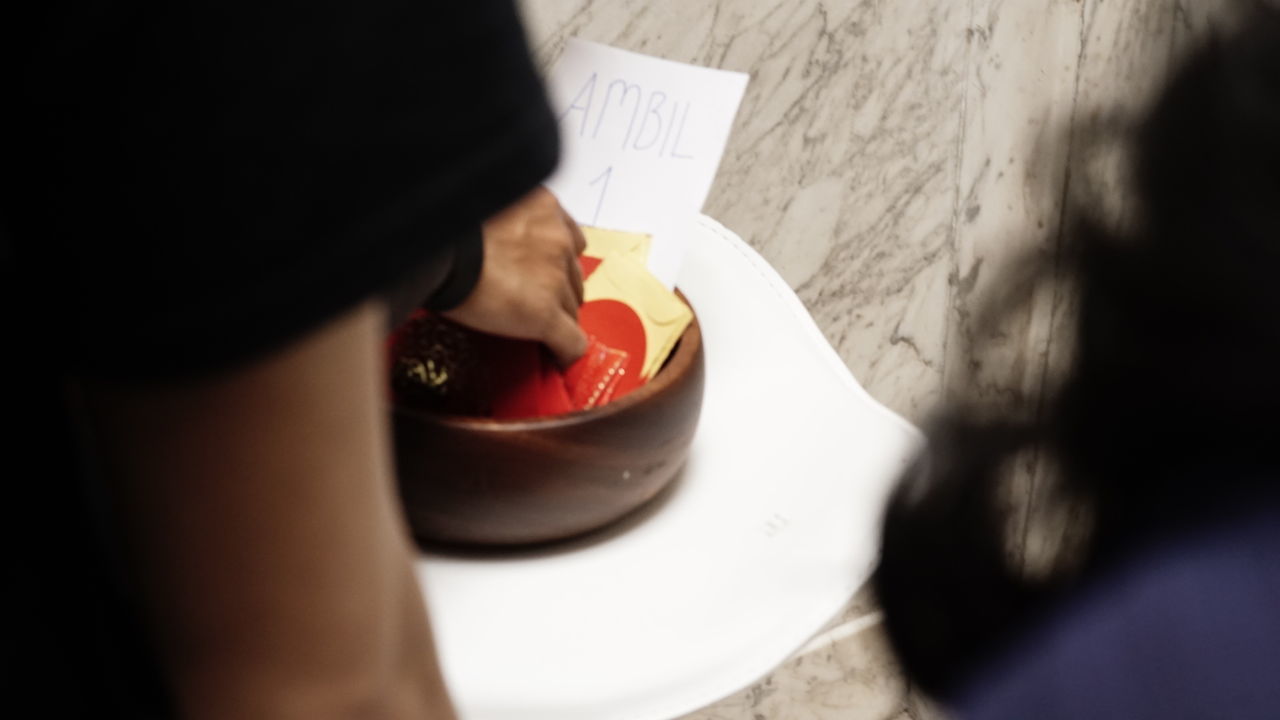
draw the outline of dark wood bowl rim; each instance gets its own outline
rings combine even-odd
[[[526,431],[556,429],[582,424],[624,412],[659,394],[689,372],[701,347],[700,327],[695,313],[691,323],[681,336],[671,356],[659,371],[651,380],[620,399],[600,407],[551,417],[514,420],[508,420],[439,413],[393,405],[394,414],[437,425],[482,432]],[[677,290],[677,295],[692,309],[684,295]]]

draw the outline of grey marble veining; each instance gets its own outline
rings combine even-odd
[[[569,37],[576,36],[680,61],[747,72],[752,78],[706,210],[757,248],[793,286],[860,382],[881,402],[919,423],[943,400],[965,400],[981,407],[1033,406],[1068,350],[1072,297],[1055,282],[1065,211],[1074,197],[1109,212],[1124,212],[1123,186],[1104,161],[1099,129],[1141,109],[1187,48],[1211,26],[1229,16],[1230,0],[525,0],[522,4],[535,54],[545,67],[554,62]],[[874,610],[865,592],[809,651],[787,662],[758,684],[686,719],[691,720],[913,719],[940,717],[903,679],[878,628],[841,636],[840,628]],[[1018,467],[1010,501],[1027,511],[1043,485],[1038,459],[1030,457]],[[1038,281],[1020,271],[1029,265],[1047,268]],[[1035,553],[1038,539],[1028,537],[1015,550]]]
[[[965,51],[963,4],[936,1],[823,3],[816,0],[691,3],[676,0],[637,3],[595,2],[527,2],[526,7],[536,52],[546,65],[554,61],[567,37],[575,35],[672,59],[749,72],[752,79],[706,210],[760,250],[796,289],[862,382],[894,409],[916,416],[940,394],[943,328],[924,308],[938,308],[945,295],[949,241],[959,125]]]

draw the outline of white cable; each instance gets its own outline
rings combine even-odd
[[[818,650],[824,649],[837,642],[856,635],[881,623],[883,616],[881,612],[875,611],[837,626],[816,636],[795,653],[793,657],[803,656]]]

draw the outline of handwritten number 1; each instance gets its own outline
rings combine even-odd
[[[606,195],[613,167],[609,166],[603,173],[589,183],[590,187],[600,183],[601,187],[599,198],[591,224],[597,226],[605,195]]]

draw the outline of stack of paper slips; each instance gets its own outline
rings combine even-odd
[[[631,356],[633,372],[638,372],[640,382],[648,381],[661,367],[692,320],[692,312],[682,300],[653,276],[646,267],[650,243],[647,235],[583,227],[588,244],[581,260],[584,273],[584,301],[579,314],[580,324],[588,334],[601,340],[605,345],[625,351]]]

